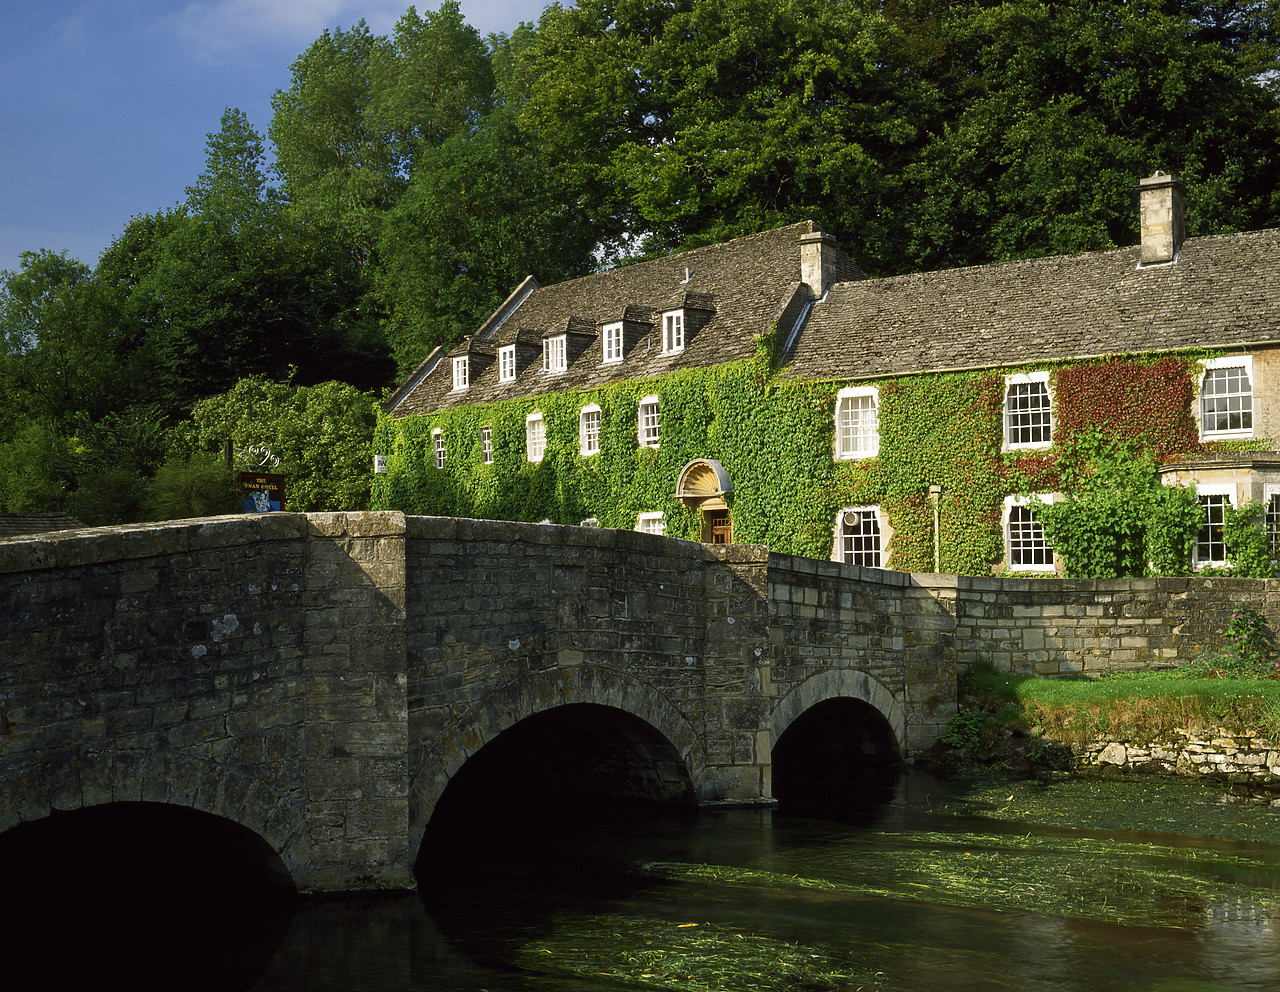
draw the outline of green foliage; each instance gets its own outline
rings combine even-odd
[[[1184,677],[1235,678],[1257,679],[1264,678],[1280,679],[1280,663],[1274,662],[1272,650],[1273,633],[1267,628],[1265,618],[1257,611],[1243,603],[1236,603],[1224,634],[1225,643],[1201,652],[1178,669]]]
[[[891,567],[904,570],[933,571],[933,519],[928,497],[929,485],[938,484],[943,490],[939,500],[941,571],[963,574],[988,574],[1001,555],[1000,519],[1006,484],[1000,455],[1003,378],[994,372],[906,377],[880,385],[880,451],[875,466],[844,463],[847,471],[868,485],[852,487],[851,502],[885,503],[894,528]]]
[[[1059,444],[1058,472],[1065,500],[1053,504],[1037,502],[1034,513],[1050,544],[1064,559],[1069,577],[1107,578],[1148,575],[1151,565],[1159,569],[1156,574],[1184,574],[1190,564],[1189,552],[1203,516],[1193,490],[1166,492],[1156,475],[1154,453],[1109,439],[1100,427],[1078,431]]]
[[[1227,570],[1228,574],[1239,577],[1269,578],[1275,575],[1276,569],[1267,533],[1262,525],[1265,505],[1257,501],[1245,500],[1237,508],[1225,503],[1223,507],[1223,537],[1230,566]]]
[[[15,513],[48,512],[65,508],[65,495],[71,476],[71,463],[65,437],[50,420],[31,420],[19,424],[14,434],[0,446],[0,511]]]
[[[310,387],[296,387],[255,377],[241,380],[229,391],[197,403],[190,420],[174,430],[174,452],[196,458],[202,453],[221,452],[224,440],[231,439],[237,447],[265,446],[282,459],[276,471],[287,476],[285,509],[301,512],[362,510],[368,508],[371,472],[370,452],[375,420],[373,397],[345,384],[330,382]]]
[[[589,230],[575,223],[575,207],[558,198],[555,180],[518,131],[513,114],[499,108],[469,129],[420,150],[409,188],[387,214],[378,241],[377,291],[388,316],[385,327],[402,375],[408,375],[435,346],[451,344],[480,325],[523,278],[535,270],[543,284],[588,273],[595,242]]]
[[[146,513],[150,519],[169,520],[232,513],[238,509],[239,500],[234,477],[218,457],[198,456],[189,460],[171,459],[161,466],[150,483],[145,501]]]
[[[1051,543],[1063,555],[1072,576],[1187,575],[1202,513],[1193,489],[1159,485],[1153,452],[1135,446],[1181,436],[1187,411],[1179,404],[1129,407],[1113,403],[1101,423],[1089,428],[1077,404],[1091,402],[1092,389],[1067,389],[1055,409],[1072,427],[1049,453],[1000,453],[1004,376],[995,371],[904,377],[879,384],[879,457],[848,461],[834,459],[834,407],[840,383],[800,381],[771,376],[767,339],[754,359],[647,380],[448,410],[426,417],[380,420],[374,450],[390,455],[389,473],[375,481],[371,505],[415,512],[576,523],[592,515],[610,527],[633,527],[639,511],[664,511],[668,535],[699,539],[700,516],[677,503],[671,492],[680,469],[692,458],[716,458],[736,482],[732,506],[735,540],[767,544],[775,550],[824,558],[832,553],[835,519],[844,505],[880,505],[892,530],[889,567],[915,571],[933,570],[933,512],[928,487],[940,485],[941,569],[961,574],[989,574],[1002,555],[1001,515],[1005,494],[1062,489],[1067,502],[1036,507]],[[1096,361],[1057,369],[1077,383],[1131,381],[1135,371],[1156,367],[1155,378],[1139,376],[1137,381],[1168,383],[1173,393],[1184,392],[1194,363],[1176,358],[1145,364],[1121,358],[1113,370]],[[639,399],[650,392],[661,396],[662,444],[657,451],[637,447],[636,418]],[[590,402],[602,407],[601,454],[584,459],[578,454],[577,411]],[[525,417],[538,408],[547,424],[547,456],[536,466],[525,461]],[[449,455],[443,471],[433,467],[431,431],[441,428]],[[479,430],[492,430],[495,464],[481,464]]]
[[[547,10],[538,29],[537,67],[523,119],[599,239],[607,245],[629,233],[654,254],[810,216],[852,246],[866,272],[902,272],[1131,244],[1136,229],[1128,194],[1136,177],[1161,168],[1196,184],[1198,194],[1187,215],[1192,234],[1269,225],[1279,216],[1276,86],[1260,84],[1277,68],[1274,11],[1261,5],[1178,3],[1135,5],[1122,0],[951,4],[737,0],[684,0],[662,5],[586,1]]]

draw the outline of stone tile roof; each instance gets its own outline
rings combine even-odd
[[[64,512],[48,512],[23,514],[13,513],[0,514],[0,540],[35,535],[64,530],[84,528],[86,524]]]
[[[444,408],[558,391],[574,386],[592,386],[610,381],[654,376],[685,367],[701,367],[750,356],[755,353],[755,338],[783,319],[794,319],[799,310],[797,299],[810,300],[809,290],[800,280],[800,236],[816,229],[809,221],[545,287],[528,279],[476,333],[475,338],[496,345],[538,340],[549,333],[589,331],[595,339],[574,357],[567,372],[552,374],[542,372],[540,359],[522,367],[515,382],[499,383],[499,362],[486,365],[464,390],[452,391],[452,371],[443,349],[437,349],[393,395],[387,404],[396,416],[425,413]],[[604,365],[600,329],[602,323],[626,320],[643,332],[630,337],[623,362]],[[688,309],[684,351],[663,356],[659,313],[682,306]],[[862,274],[847,256],[838,257],[837,278],[862,278]],[[465,342],[447,353],[457,355],[479,351]]]
[[[823,301],[814,305],[798,339],[784,359],[790,376],[844,379],[875,378],[929,371],[996,367],[1048,362],[1052,360],[1197,347],[1223,347],[1280,340],[1280,229],[1187,239],[1173,264],[1138,268],[1139,247],[836,284]]]

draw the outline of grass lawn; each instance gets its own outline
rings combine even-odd
[[[1255,732],[1280,745],[1280,680],[1271,678],[1191,677],[1182,672],[1116,673],[1095,679],[1042,677],[999,673],[989,665],[977,665],[965,676],[962,685],[962,708],[987,714],[984,719],[1006,724],[1021,721],[1050,737],[1074,745],[1103,735],[1137,741],[1158,739],[1178,727],[1193,732]]]

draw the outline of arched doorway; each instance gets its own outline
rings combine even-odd
[[[702,518],[701,541],[708,544],[729,544],[733,542],[733,526],[730,502],[733,491],[733,483],[724,467],[717,461],[709,459],[696,459],[686,464],[679,475],[675,495],[687,506],[699,510]]]

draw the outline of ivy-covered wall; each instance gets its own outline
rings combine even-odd
[[[837,513],[846,505],[879,505],[892,528],[890,568],[930,572],[934,565],[933,515],[928,487],[939,484],[941,570],[958,574],[987,575],[1003,561],[1001,526],[1004,496],[1025,490],[1052,491],[1057,485],[1059,451],[1075,435],[1095,430],[1154,451],[1161,460],[1201,450],[1191,404],[1202,354],[1108,359],[1060,364],[1051,368],[1056,445],[1043,451],[1001,453],[1005,370],[911,376],[879,382],[880,444],[877,458],[849,461],[834,460],[834,409],[841,382],[796,380],[779,375],[769,362],[770,342],[753,359],[659,377],[446,410],[427,416],[379,420],[374,451],[388,456],[388,472],[375,478],[372,506],[412,513],[576,524],[593,516],[604,527],[633,528],[640,512],[663,511],[667,535],[700,540],[701,517],[673,495],[680,470],[696,457],[720,460],[733,479],[732,513],[735,541],[764,544],[776,551],[826,559],[832,553]],[[636,435],[640,399],[651,393],[661,397],[660,447],[641,448]],[[579,455],[579,410],[592,402],[601,408],[600,454]],[[540,410],[546,426],[546,455],[539,464],[526,461],[526,415]],[[434,466],[432,431],[442,429],[448,459],[442,470]],[[480,427],[492,430],[493,464],[483,464]]]

